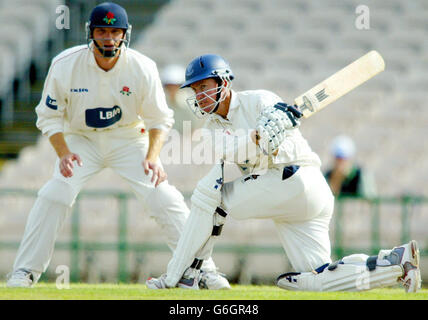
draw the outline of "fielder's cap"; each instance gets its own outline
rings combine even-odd
[[[172,65],[168,65],[161,71],[160,76],[161,80],[164,85],[169,84],[180,85],[184,83],[185,79],[185,69],[183,66],[175,64],[170,64]]]
[[[336,137],[335,137],[331,145],[331,152],[334,157],[339,158],[348,159],[353,157],[355,153],[355,145],[352,139],[349,137],[345,135],[341,135]]]
[[[111,2],[106,2],[96,6],[92,11],[90,15],[89,22],[89,28],[94,29],[92,28],[100,27],[104,28],[108,27],[113,28],[128,29],[129,26],[127,13],[125,9],[119,5]]]

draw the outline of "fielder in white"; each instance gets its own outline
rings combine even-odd
[[[236,162],[245,176],[234,181],[223,183],[223,168],[221,163],[215,166],[198,184],[192,196],[191,213],[165,274],[158,278],[147,279],[146,283],[149,288],[160,289],[175,287],[198,289],[199,268],[203,260],[211,256],[214,244],[228,215],[236,219],[273,219],[284,249],[295,272],[279,275],[277,285],[284,289],[313,291],[364,290],[402,283],[407,292],[416,292],[420,287],[419,252],[416,241],[388,250],[382,250],[375,256],[356,254],[345,257],[333,263],[330,256],[329,224],[333,213],[334,198],[329,187],[320,170],[321,161],[298,130],[300,113],[297,109],[282,102],[281,98],[271,92],[262,90],[237,92],[230,89],[234,76],[228,63],[221,56],[209,54],[195,58],[186,68],[186,80],[182,87],[191,87],[195,93],[194,98],[188,100],[190,106],[195,112],[207,117],[206,128],[221,130],[225,141],[219,160],[237,159],[236,155],[246,150],[246,157]],[[247,134],[234,135],[236,131],[246,129]]]
[[[45,83],[41,101],[36,109],[38,117],[37,126],[49,139],[58,156],[53,176],[38,192],[38,197],[29,215],[22,241],[17,254],[12,273],[7,283],[8,287],[29,287],[36,283],[48,266],[52,256],[57,236],[78,194],[87,181],[108,166],[128,182],[138,198],[160,225],[170,248],[175,249],[189,211],[180,192],[167,182],[165,173],[159,160],[159,155],[164,139],[174,122],[172,110],[168,108],[156,65],[151,59],[129,48],[131,30],[126,11],[115,3],[103,3],[93,8],[87,27],[88,44],[66,50],[53,59]],[[203,267],[205,271],[204,286],[213,289],[229,288],[229,282],[217,272],[213,262],[210,258]]]

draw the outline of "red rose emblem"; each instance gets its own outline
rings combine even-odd
[[[113,19],[114,18],[114,14],[112,12],[108,12],[106,16],[107,16],[108,19]]]
[[[124,86],[122,90],[126,92],[129,92],[129,88],[125,86]]]

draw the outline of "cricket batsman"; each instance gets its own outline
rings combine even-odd
[[[228,215],[236,219],[270,219],[274,222],[282,245],[295,272],[280,275],[277,280],[277,286],[289,290],[324,291],[355,291],[390,286],[401,283],[407,292],[417,292],[421,285],[418,247],[415,240],[387,251],[382,249],[378,255],[352,254],[332,263],[329,234],[329,224],[333,213],[334,197],[320,169],[321,161],[298,130],[301,113],[296,107],[287,105],[279,96],[267,90],[256,90],[237,92],[230,89],[234,75],[227,61],[218,55],[206,54],[195,58],[187,67],[183,88],[190,87],[194,92],[194,96],[188,100],[189,105],[196,114],[206,117],[206,128],[215,134],[219,131],[224,142],[222,149],[215,151],[219,161],[206,176],[199,181],[191,199],[191,212],[172,258],[169,263],[165,274],[158,278],[151,278],[146,281],[148,288],[161,289],[176,287],[198,289],[199,269],[205,259],[211,256],[215,240],[220,234]],[[234,161],[242,171],[243,177],[224,184],[222,161]],[[246,157],[239,159],[237,155],[245,153]],[[245,129],[246,134],[234,134]]]
[[[45,82],[41,100],[37,107],[37,126],[48,138],[58,156],[52,178],[39,190],[37,198],[28,218],[24,233],[7,286],[12,287],[32,287],[49,266],[57,236],[78,194],[87,181],[107,166],[127,181],[141,203],[150,210],[151,215],[159,224],[171,250],[175,249],[189,211],[180,192],[169,183],[159,159],[159,155],[166,136],[174,122],[173,112],[167,105],[156,65],[154,61],[129,47],[131,30],[126,11],[119,5],[112,3],[102,3],[93,9],[86,27],[87,44],[74,47],[64,51],[53,59]],[[203,286],[212,289],[229,289],[229,282],[218,273],[212,260],[208,259],[202,268],[204,272]]]

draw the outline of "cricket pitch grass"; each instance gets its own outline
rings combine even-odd
[[[412,293],[406,294],[402,288],[391,288],[377,289],[360,292],[293,292],[284,290],[274,286],[242,285],[232,285],[232,289],[221,291],[172,289],[164,290],[150,290],[143,284],[89,284],[71,283],[68,289],[58,289],[54,283],[39,283],[33,288],[27,289],[17,288],[7,288],[4,282],[0,284],[0,300],[428,300],[428,289],[424,288],[417,293]]]

